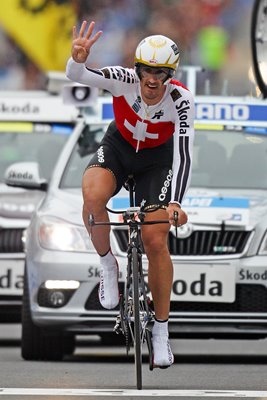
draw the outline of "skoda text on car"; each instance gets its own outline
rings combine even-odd
[[[73,129],[77,114],[76,107],[64,104],[60,95],[53,95],[47,91],[32,91],[10,92],[0,92],[0,322],[19,322],[21,318],[21,302],[23,287],[24,253],[23,246],[23,237],[25,228],[29,225],[30,217],[36,206],[42,200],[44,192],[38,191],[31,191],[20,188],[12,188],[4,185],[4,173],[6,168],[14,162],[37,161],[42,175],[48,182],[60,151]]]
[[[174,274],[169,325],[171,337],[244,337],[259,338],[267,336],[267,164],[267,103],[259,99],[248,99],[232,97],[196,96],[195,138],[191,185],[183,205],[189,216],[188,223],[178,229],[178,239],[173,228],[169,232],[169,244],[174,266]],[[26,236],[25,284],[23,306],[22,356],[26,359],[59,359],[74,350],[74,338],[76,334],[97,334],[111,340],[116,336],[112,332],[118,310],[106,310],[101,307],[98,298],[99,270],[99,259],[94,250],[83,224],[81,215],[82,207],[81,182],[82,174],[92,154],[96,150],[107,124],[114,117],[110,97],[98,98],[96,117],[82,118],[65,146],[55,170],[44,200],[34,214]],[[114,227],[111,234],[112,248],[120,267],[119,283],[122,287],[125,276],[127,233],[123,227]],[[127,206],[127,193],[123,190],[108,203],[110,208],[121,209]],[[35,172],[36,165],[12,166],[12,170],[22,174]],[[10,177],[9,183],[27,186],[28,182]],[[43,181],[36,175],[31,187],[39,187]],[[144,256],[144,268],[146,274],[147,262]]]

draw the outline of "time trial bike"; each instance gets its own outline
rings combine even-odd
[[[101,225],[124,226],[128,227],[127,265],[126,278],[124,284],[124,289],[120,296],[119,313],[116,319],[114,330],[118,335],[122,333],[125,337],[126,351],[128,354],[132,346],[134,349],[135,371],[137,389],[142,389],[142,365],[144,345],[146,343],[148,351],[149,363],[149,369],[152,370],[155,366],[153,363],[153,350],[151,336],[151,324],[154,320],[153,302],[147,295],[147,284],[145,281],[142,263],[143,248],[141,234],[141,226],[154,224],[169,223],[169,220],[163,220],[145,221],[146,212],[154,212],[156,208],[145,212],[139,207],[135,206],[135,184],[133,176],[129,176],[125,184],[126,189],[129,191],[129,202],[130,206],[125,210],[118,211],[107,208],[110,213],[120,214],[122,221],[116,222],[103,222],[95,221],[93,215],[89,215],[89,226]],[[177,237],[178,217],[178,213],[175,213],[174,217],[176,228],[176,235]]]

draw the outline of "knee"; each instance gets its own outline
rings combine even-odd
[[[92,184],[84,175],[82,182],[82,189],[84,204],[85,207],[91,208],[91,207],[95,202],[96,204],[99,197],[96,185],[92,182]]]
[[[105,208],[106,202],[107,202],[105,197],[103,194],[103,189],[101,192],[101,185],[94,180],[90,179],[89,180],[85,173],[82,180],[82,185],[83,203],[84,201],[83,208],[84,212],[94,212],[94,213],[100,210],[101,209]]]
[[[157,252],[161,253],[167,246],[167,233],[159,233],[155,232],[151,231],[153,232],[147,232],[142,234],[142,239],[146,253],[149,254],[150,252],[157,253]]]

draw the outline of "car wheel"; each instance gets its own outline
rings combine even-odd
[[[74,337],[72,336],[64,337],[61,331],[57,331],[51,330],[49,331],[35,325],[32,320],[31,316],[29,296],[27,269],[25,265],[24,278],[24,287],[22,305],[22,327],[21,354],[24,360],[44,360],[55,361],[62,360],[64,354],[70,354],[74,351],[75,345]]]

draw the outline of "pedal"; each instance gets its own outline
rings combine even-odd
[[[166,369],[170,367],[172,365],[164,366],[159,366],[155,364],[153,364],[152,370],[156,368],[162,369]]]
[[[114,327],[113,330],[116,334],[120,334],[122,333],[121,322],[121,318],[119,314],[116,318],[116,322]]]

